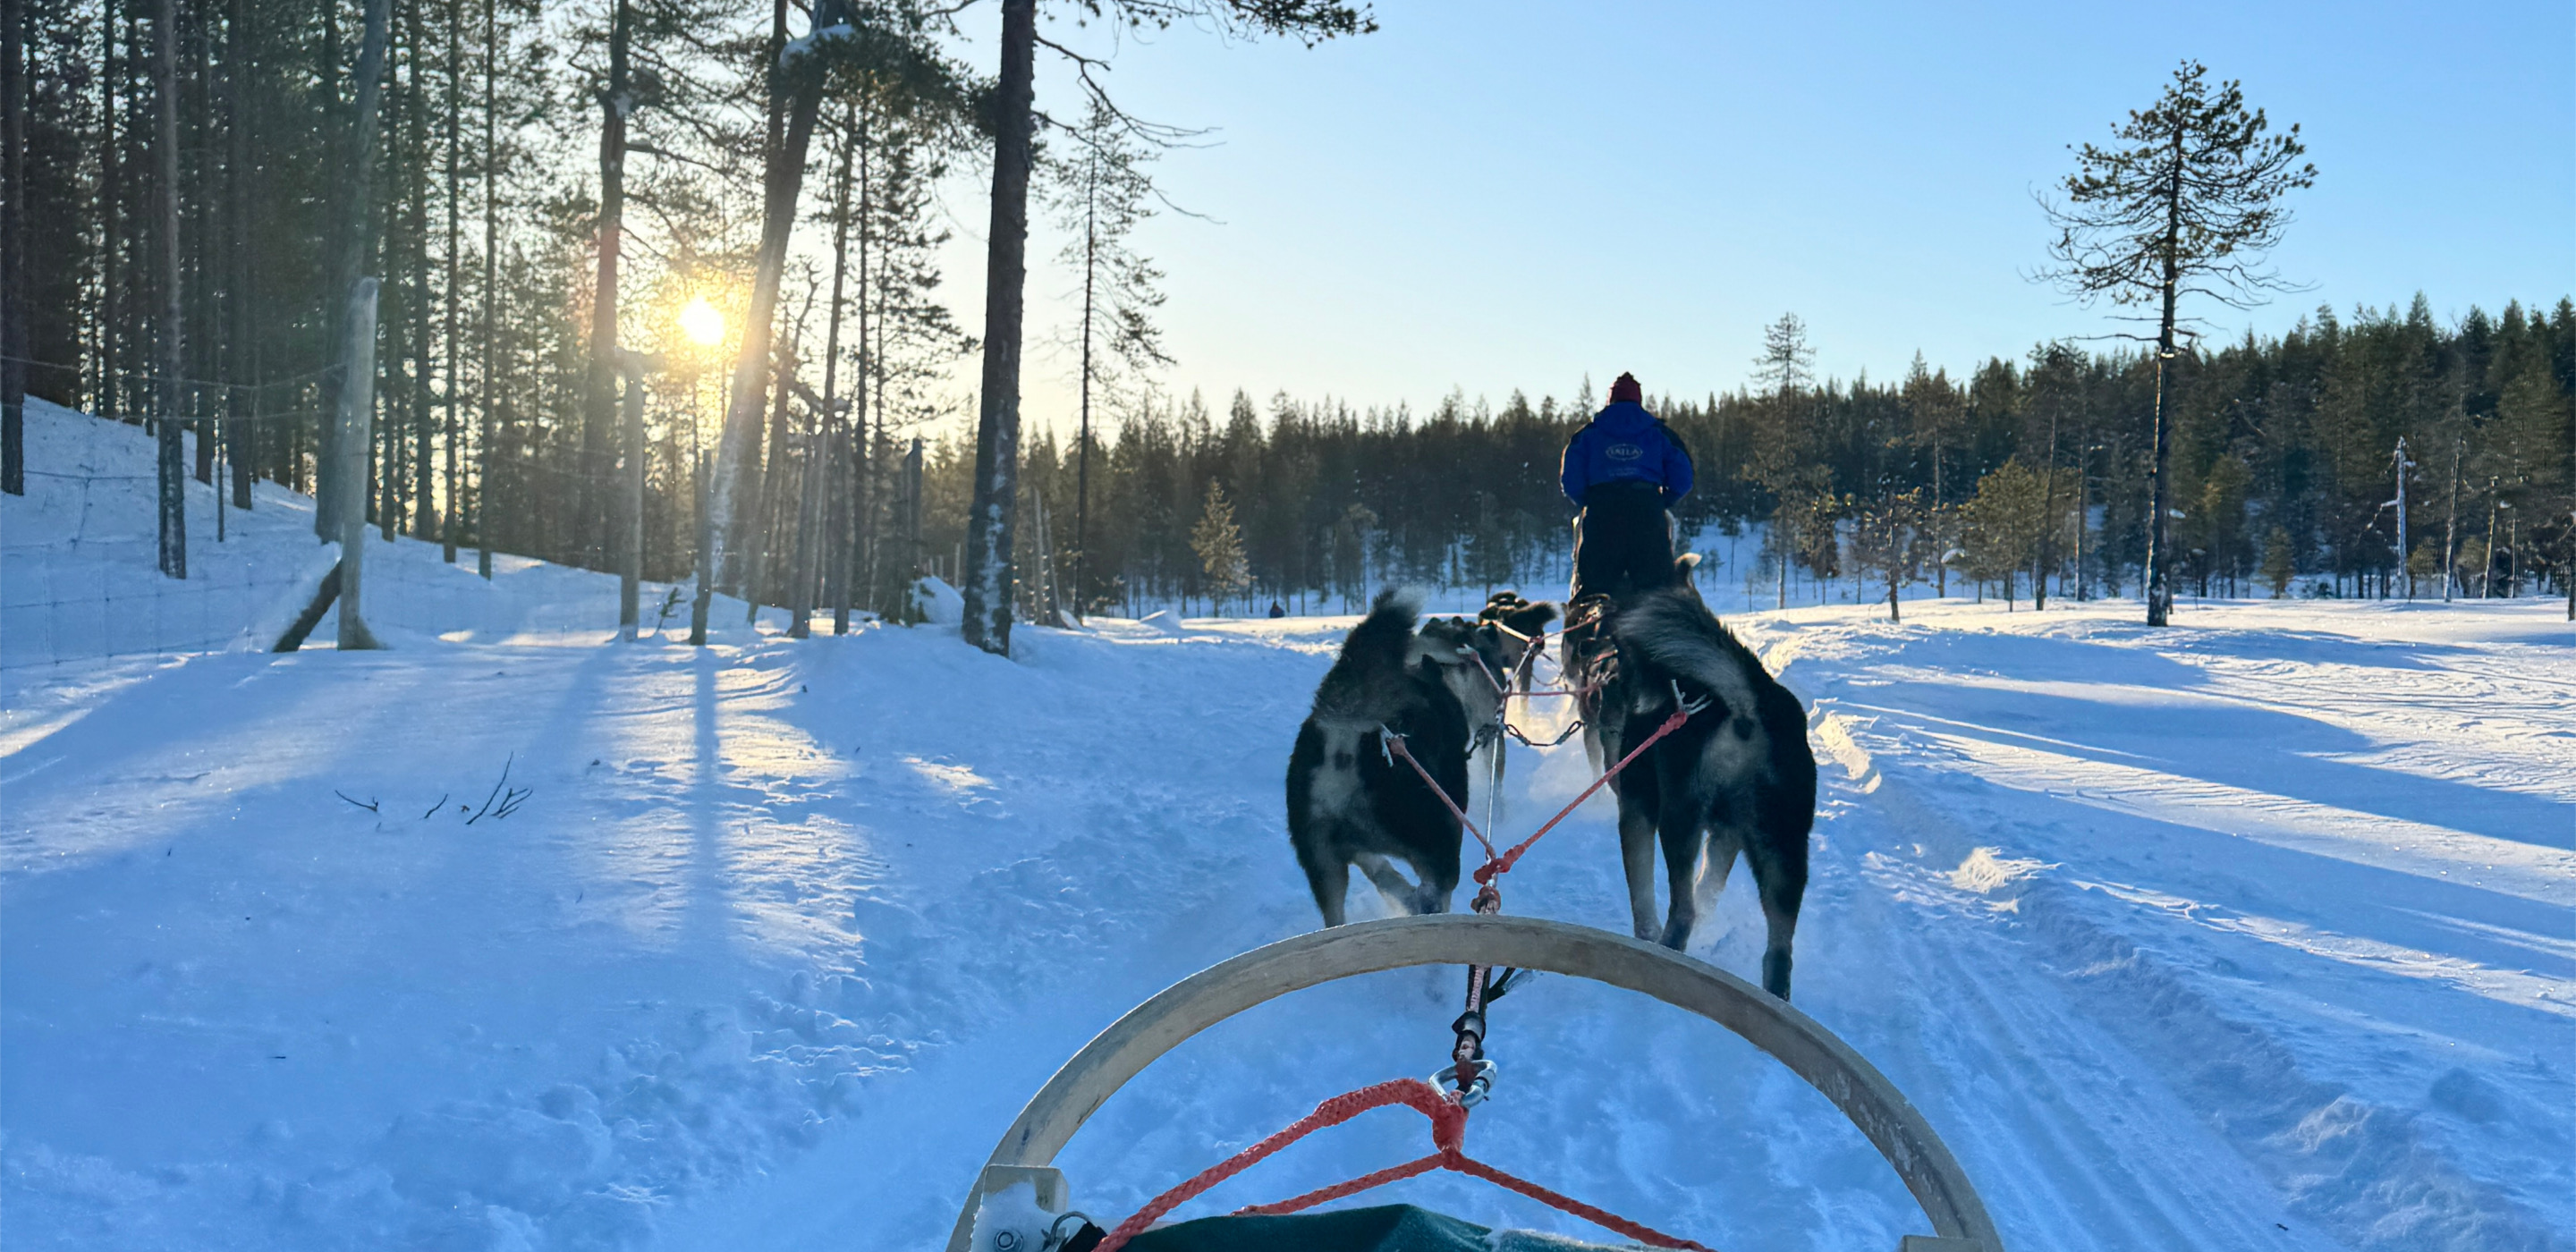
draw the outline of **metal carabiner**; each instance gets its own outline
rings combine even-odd
[[[1481,1058],[1468,1063],[1475,1067],[1475,1075],[1461,1088],[1458,1079],[1459,1066],[1453,1064],[1443,1068],[1430,1078],[1432,1085],[1454,1095],[1461,1108],[1471,1108],[1489,1098],[1497,1066],[1492,1060]]]

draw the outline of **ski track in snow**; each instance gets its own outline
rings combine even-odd
[[[1278,812],[1285,749],[1348,618],[1018,631],[1019,657],[988,658],[934,627],[795,641],[736,625],[707,650],[532,628],[613,604],[614,580],[515,562],[491,588],[407,541],[369,555],[434,623],[382,653],[141,657],[0,672],[0,1242],[11,1248],[937,1248],[993,1140],[1054,1067],[1126,1009],[1194,969],[1315,924]],[[2125,603],[2019,613],[1955,602],[1909,604],[1901,626],[1847,605],[1730,617],[1810,706],[1824,788],[1798,951],[1798,1002],[1886,1071],[1952,1145],[2015,1249],[2563,1249],[2576,1239],[2576,643],[2554,605],[2233,604],[2186,611],[2177,630],[2146,632]],[[1718,1028],[1645,999],[1561,978],[1537,978],[1495,1008],[1498,1095],[1475,1114],[1470,1149],[1508,1170],[1720,1248],[1888,1248],[1925,1225],[1885,1164],[1820,1095]],[[1460,978],[1448,968],[1358,978],[1268,1004],[1188,1041],[1104,1106],[1062,1156],[1081,1208],[1109,1218],[1350,1087],[1443,1064]],[[1508,911],[1618,927],[1626,912],[1606,798],[1553,833],[1504,883]],[[1299,1144],[1184,1210],[1186,1216],[1291,1194],[1426,1151],[1420,1118],[1377,1113]],[[1501,829],[1526,831],[1590,779],[1576,745],[1512,755]],[[1589,1234],[1573,1220],[1469,1180],[1435,1174],[1379,1192],[1486,1221]],[[1763,927],[1739,873],[1693,952],[1741,974],[1757,966]],[[310,561],[283,492],[212,560]],[[98,465],[149,456],[139,433],[31,411],[31,447],[85,438]],[[507,764],[525,806],[467,824]],[[14,543],[49,520],[40,499],[0,503]],[[13,549],[1,578],[79,585]]]

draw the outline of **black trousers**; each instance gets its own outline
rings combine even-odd
[[[1574,555],[1571,599],[1593,594],[1625,595],[1674,582],[1674,521],[1663,505],[1661,488],[1643,480],[1613,480],[1587,489],[1585,505],[1574,521]]]

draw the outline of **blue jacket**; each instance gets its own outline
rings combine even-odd
[[[1570,438],[1561,461],[1561,489],[1579,507],[1584,506],[1587,490],[1595,484],[1622,479],[1638,479],[1659,485],[1668,508],[1688,493],[1693,484],[1693,466],[1687,449],[1671,429],[1636,402],[1613,402]]]

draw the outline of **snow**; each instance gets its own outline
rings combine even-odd
[[[1039,1205],[1034,1184],[1024,1181],[985,1196],[979,1203],[971,1235],[970,1252],[1036,1252],[1046,1246],[1045,1238],[1058,1217]]]
[[[22,646],[11,609],[0,709],[0,1242],[11,1248],[938,1248],[1000,1131],[1055,1066],[1128,1007],[1199,967],[1315,925],[1279,823],[1282,762],[1347,617],[1020,626],[1009,661],[962,645],[952,625],[793,640],[719,609],[715,646],[613,641],[615,579],[510,560],[492,585],[399,540],[368,566],[406,570],[367,611],[392,651],[265,655],[204,626],[256,596],[153,628],[103,609],[98,619],[177,654],[83,660],[84,628]],[[2576,641],[2557,603],[2211,602],[2149,632],[2126,601],[2010,613],[1957,600],[1910,604],[1902,626],[1868,606],[1731,614],[1730,621],[1805,700],[1826,779],[1798,951],[1798,1003],[1889,1074],[1958,1154],[2016,1249],[2570,1249],[2576,1226]],[[1655,1002],[1563,978],[1537,978],[1495,1007],[1496,1096],[1476,1110],[1468,1148],[1505,1169],[1716,1247],[1887,1248],[1924,1225],[1887,1166],[1821,1097],[1739,1040]],[[1061,1157],[1075,1206],[1104,1222],[1345,1089],[1442,1065],[1461,980],[1451,969],[1377,974],[1280,999],[1191,1039],[1106,1104]],[[149,499],[92,481],[88,514],[44,478],[0,507],[7,603],[149,585]],[[1617,927],[1626,913],[1607,801],[1593,801],[1505,880],[1507,911]],[[1303,1142],[1180,1211],[1182,1218],[1291,1194],[1429,1150],[1414,1116],[1371,1115]],[[301,572],[315,550],[299,501],[279,491],[192,557]],[[1597,1237],[1579,1222],[1468,1179],[1434,1174],[1376,1193],[1490,1224]],[[122,473],[142,433],[53,411],[30,415],[31,466]],[[1526,830],[1589,780],[1576,746],[1511,758],[1503,829]],[[1739,873],[1694,952],[1740,974],[1756,968],[1763,928]],[[474,818],[506,768],[523,805]]]
[[[924,623],[941,626],[959,626],[964,619],[962,594],[943,580],[925,575],[915,581],[911,593],[914,612]]]

